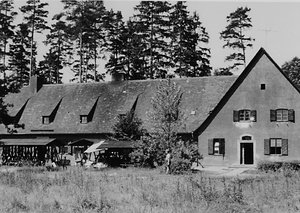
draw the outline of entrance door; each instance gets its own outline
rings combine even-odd
[[[240,143],[240,164],[253,164],[254,162],[253,155],[254,157],[253,150],[253,143]]]

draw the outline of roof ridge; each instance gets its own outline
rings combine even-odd
[[[75,83],[71,83],[53,84],[43,84],[43,86],[51,87],[52,86],[73,86],[84,85],[88,85],[107,84],[114,84],[118,83],[141,82],[154,82],[164,80],[166,79],[138,79],[136,80],[127,80],[116,82],[111,81],[97,82],[93,82]],[[178,78],[180,77],[175,78],[171,78],[171,80],[185,80],[198,79],[215,78],[213,79],[220,78],[236,78],[240,75],[220,76],[213,75],[209,76],[193,77],[186,77]]]

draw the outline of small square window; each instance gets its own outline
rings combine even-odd
[[[43,116],[42,119],[42,123],[45,124],[49,124],[50,122],[50,117],[48,116]]]
[[[265,90],[266,89],[266,85],[265,84],[261,84],[261,90]]]
[[[86,115],[80,115],[80,123],[84,124],[88,123],[88,116]]]

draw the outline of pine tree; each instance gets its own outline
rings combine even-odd
[[[144,49],[141,56],[144,62],[143,64],[143,68],[145,71],[145,78],[165,78],[167,74],[167,71],[170,66],[169,61],[169,46],[170,32],[169,11],[171,7],[169,3],[165,1],[143,1],[133,9],[139,13],[134,15],[132,21],[135,22],[136,34],[141,36]]]
[[[14,77],[19,84],[23,85],[27,85],[29,84],[30,72],[30,67],[29,69],[30,61],[30,55],[31,41],[29,36],[30,32],[27,25],[25,24],[20,24],[17,26],[17,30],[14,37],[13,38],[13,42],[9,45],[11,54],[9,60],[9,68],[12,72],[13,77]],[[33,47],[33,52],[35,52],[35,44]]]
[[[126,72],[126,65],[128,64],[124,55],[126,50],[126,43],[128,42],[127,31],[125,27],[125,25],[122,19],[123,18],[121,12],[119,11],[116,13],[111,10],[109,13],[110,18],[108,19],[112,21],[107,23],[106,28],[108,32],[108,41],[107,49],[110,54],[109,60],[108,61],[105,66],[107,70],[107,73],[113,74],[114,73],[122,73],[126,74],[124,78],[129,79],[128,72]]]
[[[225,30],[220,33],[220,38],[226,42],[223,48],[227,47],[233,49],[235,52],[226,57],[225,61],[233,61],[233,65],[228,68],[233,69],[237,68],[240,66],[246,66],[246,47],[251,47],[253,46],[252,42],[255,40],[253,38],[246,35],[245,32],[251,28],[252,24],[251,19],[248,14],[252,10],[247,7],[239,7],[226,18],[228,24]]]
[[[74,54],[69,56],[74,58],[72,69],[75,73],[76,80],[80,82],[87,82],[88,79],[92,79],[95,81],[101,80],[104,76],[98,73],[97,72],[97,60],[99,57],[103,57],[103,52],[105,48],[105,31],[103,28],[104,24],[107,14],[107,12],[104,6],[103,1],[76,1],[78,0],[71,1],[63,0],[65,13],[64,11],[63,15],[66,19],[67,25],[66,32],[69,36],[70,41],[75,43]]]
[[[0,5],[0,57],[2,58],[1,63],[0,72],[3,73],[3,78],[6,79],[6,69],[7,71],[6,63],[7,55],[10,55],[9,50],[7,47],[9,42],[11,42],[12,38],[14,35],[14,29],[15,27],[13,23],[14,19],[17,14],[17,13],[13,11],[14,7],[13,6],[13,1],[11,0],[1,0]]]
[[[210,58],[210,49],[206,47],[209,40],[208,34],[199,19],[199,16],[195,13],[191,16],[190,16],[186,6],[182,0],[173,5],[173,9],[171,13],[170,18],[172,24],[171,43],[172,48],[171,51],[171,62],[175,68],[174,72],[181,77],[182,76],[192,77],[205,76],[210,75],[211,70],[209,58]]]
[[[190,57],[190,63],[189,63],[192,68],[190,73],[188,75],[189,77],[209,76],[211,74],[210,57],[210,50],[207,46],[209,40],[209,36],[206,30],[202,25],[202,24],[199,19],[199,15],[194,12],[193,16],[191,18],[193,22],[192,23],[192,35],[190,38],[192,41],[192,45]]]
[[[26,24],[27,25],[30,32],[30,36],[29,34],[31,44],[30,45],[31,52],[30,53],[30,75],[34,75],[35,73],[35,66],[36,68],[35,60],[36,62],[35,55],[36,57],[35,39],[34,37],[36,33],[41,33],[50,28],[47,26],[47,22],[46,20],[48,15],[48,11],[44,9],[49,4],[47,3],[41,3],[40,0],[27,0],[25,5],[20,8],[20,11],[23,13],[24,17],[24,24]]]
[[[68,55],[72,55],[72,43],[69,41],[68,36],[65,32],[66,28],[67,27],[65,22],[61,20],[60,21],[61,17],[60,15],[55,15],[52,20],[56,21],[55,22],[55,23],[51,25],[50,33],[46,36],[46,40],[44,41],[45,45],[49,46],[49,49],[48,56],[45,56],[45,60],[39,64],[44,67],[47,63],[48,69],[44,70],[43,73],[44,76],[48,75],[53,77],[47,79],[53,79],[48,82],[51,83],[61,83],[62,74],[60,71],[62,70],[63,66],[68,64]],[[51,73],[44,73],[48,71],[53,72]]]
[[[44,56],[44,60],[40,61],[37,70],[39,76],[43,76],[44,82],[44,83],[51,84],[57,84],[62,83],[61,78],[62,80],[62,73],[58,71],[61,70],[63,67],[60,60],[59,56],[56,51],[53,51],[53,48],[50,48],[48,52]]]

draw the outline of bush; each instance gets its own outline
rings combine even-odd
[[[263,161],[259,161],[257,165],[257,169],[261,171],[266,172],[287,171],[296,171],[300,170],[300,161],[291,161],[281,162]]]
[[[177,157],[176,157],[172,159],[170,169],[170,173],[173,174],[181,174],[189,172],[191,168],[192,164],[190,160],[189,159],[185,159]]]

